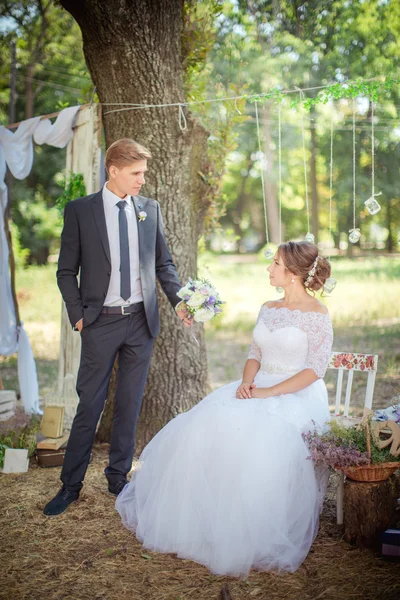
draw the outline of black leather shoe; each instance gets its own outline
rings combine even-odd
[[[114,484],[109,483],[108,486],[108,491],[112,494],[116,496],[117,496],[121,493],[124,488],[128,483],[128,481],[126,480],[121,480]]]
[[[79,492],[73,492],[69,490],[63,486],[57,494],[43,509],[43,513],[48,516],[53,516],[58,515],[63,513],[71,503],[76,501],[79,497]]]

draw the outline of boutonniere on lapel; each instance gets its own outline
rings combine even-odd
[[[147,217],[147,213],[145,211],[141,210],[140,211],[138,214],[138,218],[139,222],[145,221],[145,220]],[[138,204],[138,208],[141,209],[142,207],[142,205],[140,204]]]

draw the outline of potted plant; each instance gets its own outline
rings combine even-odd
[[[10,420],[0,422],[0,472],[5,473],[19,473],[28,471],[29,458],[34,452],[36,445],[36,435],[40,426],[40,417],[37,415],[32,415],[25,413],[22,409],[18,408],[14,416]]]
[[[309,447],[310,453],[309,457],[314,463],[316,467],[330,467],[337,470],[342,470],[348,478],[356,481],[373,482],[382,481],[389,478],[400,466],[400,449],[396,449],[397,444],[395,440],[397,424],[389,421],[383,424],[377,422],[371,423],[371,417],[367,416],[357,427],[346,428],[341,422],[331,421],[327,432],[318,432],[317,429],[303,434],[303,438]],[[381,439],[382,431],[385,439]],[[371,426],[374,430],[371,436]]]

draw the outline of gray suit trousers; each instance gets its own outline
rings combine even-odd
[[[147,324],[143,303],[138,303],[135,312],[129,315],[110,315],[102,314],[91,324],[83,328],[81,334],[82,346],[81,359],[77,382],[77,392],[79,396],[79,403],[70,434],[61,475],[62,483],[72,491],[80,491],[89,462],[97,425],[102,412],[107,395],[112,368],[118,353],[117,385],[109,459],[109,465],[105,470],[108,481],[112,484],[124,479],[131,468],[133,456],[136,425],[138,419],[154,341]]]

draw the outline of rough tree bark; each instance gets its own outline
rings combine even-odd
[[[390,479],[377,483],[359,482],[346,480],[344,488],[344,538],[360,547],[379,547],[379,536],[386,529],[394,524],[396,519],[396,508],[397,500],[400,489],[400,481],[394,474]]]
[[[98,0],[60,0],[63,7],[71,13],[81,28],[85,58],[103,108],[103,120],[107,146],[120,137],[132,137],[150,149],[153,156],[143,193],[160,201],[163,213],[168,244],[183,282],[196,274],[197,243],[207,205],[208,189],[197,173],[205,171],[207,132],[186,112],[187,130],[181,131],[178,121],[178,107],[109,112],[119,108],[116,103],[157,104],[185,102],[184,93],[181,42],[183,23],[183,0],[143,0],[119,0],[109,3]],[[207,362],[202,328],[196,326],[200,347],[194,343],[189,332],[183,329],[164,295],[159,292],[161,332],[156,342],[137,433],[136,452],[140,451],[144,444],[172,417],[194,405],[206,393],[207,377]],[[103,439],[108,438],[110,421],[108,416],[108,423],[103,423],[100,430]]]

